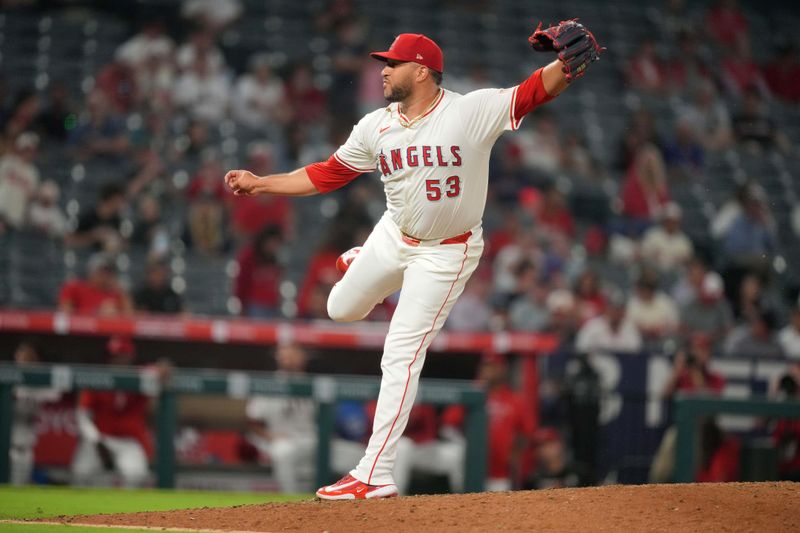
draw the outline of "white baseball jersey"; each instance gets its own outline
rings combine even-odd
[[[462,95],[441,88],[429,111],[408,127],[409,119],[402,114],[399,102],[366,115],[354,128],[347,142],[337,150],[335,157],[344,165],[363,172],[378,169],[385,187],[388,213],[404,233],[419,239],[446,238],[461,234],[480,224],[487,196],[489,159],[492,146],[503,131],[517,128],[520,124],[513,120],[511,110],[516,93],[515,89],[485,89]]]

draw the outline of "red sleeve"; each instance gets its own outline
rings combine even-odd
[[[527,114],[540,105],[545,103],[555,98],[555,95],[549,95],[544,88],[542,77],[542,69],[538,69],[527,79],[518,86],[514,103],[514,123],[518,122]]]
[[[93,395],[91,391],[83,390],[79,392],[78,402],[78,406],[83,409],[92,410],[93,399]]]
[[[345,185],[363,173],[347,166],[333,154],[327,161],[312,164],[305,167],[306,172],[319,193],[326,193],[337,189]]]

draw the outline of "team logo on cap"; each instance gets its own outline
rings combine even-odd
[[[416,59],[420,60],[424,59],[422,55],[418,53],[416,55]]]

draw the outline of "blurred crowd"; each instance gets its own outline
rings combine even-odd
[[[660,351],[675,354],[675,376],[666,395],[682,388],[722,389],[704,365],[712,356],[777,357],[800,362],[800,300],[790,280],[796,266],[781,259],[781,234],[760,174],[731,180],[727,201],[712,207],[707,228],[686,227],[685,209],[673,191],[705,183],[712,163],[735,155],[798,159],[798,143],[780,128],[774,109],[800,105],[800,65],[797,43],[777,34],[771,50],[754,54],[749,20],[735,0],[721,0],[699,8],[681,0],[669,0],[649,13],[655,30],[630,51],[616,74],[630,113],[613,152],[603,159],[592,149],[584,131],[567,128],[558,112],[545,106],[528,118],[521,130],[497,143],[491,164],[484,258],[444,326],[451,331],[524,331],[556,334],[565,349],[583,353]],[[82,277],[65,280],[56,305],[64,312],[110,315],[203,312],[186,306],[172,260],[176,248],[190,250],[198,260],[233,257],[231,312],[256,318],[325,319],[327,293],[338,278],[336,256],[363,241],[385,205],[378,181],[364,176],[320,205],[320,225],[311,234],[295,200],[269,197],[239,198],[226,193],[221,179],[227,167],[242,166],[262,176],[328,158],[363,113],[383,105],[378,63],[368,59],[370,28],[351,0],[323,2],[313,18],[317,33],[329,41],[330,76],[320,76],[314,62],[287,64],[276,53],[254,53],[243,68],[233,67],[220,42],[243,14],[239,1],[183,1],[180,29],[157,17],[143,22],[116,50],[113,61],[100,69],[82,95],[73,94],[57,79],[44,91],[28,89],[9,95],[0,82],[0,234],[28,231],[91,254]],[[97,200],[67,209],[57,182],[38,172],[37,154],[55,147],[65,150],[77,170],[101,163],[117,170],[97,188]],[[128,287],[118,274],[118,253],[141,250],[148,260],[142,285]],[[496,84],[477,65],[464,76],[445,76],[443,86],[462,92]],[[558,469],[565,468],[553,433],[535,437]],[[306,259],[295,290],[287,291],[285,282],[295,274],[289,266],[301,248]],[[395,299],[391,296],[369,316],[370,321],[390,319]],[[666,123],[653,109],[666,101],[670,105]],[[510,423],[533,439],[532,430],[518,420]],[[591,91],[593,71],[578,83]],[[579,88],[572,88],[560,99],[577,99]],[[653,466],[656,479],[670,469]]]

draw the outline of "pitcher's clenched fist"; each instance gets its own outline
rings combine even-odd
[[[256,194],[256,186],[259,180],[259,178],[252,173],[246,170],[232,170],[227,172],[224,179],[226,184],[232,191],[235,195],[244,196],[248,196]]]

